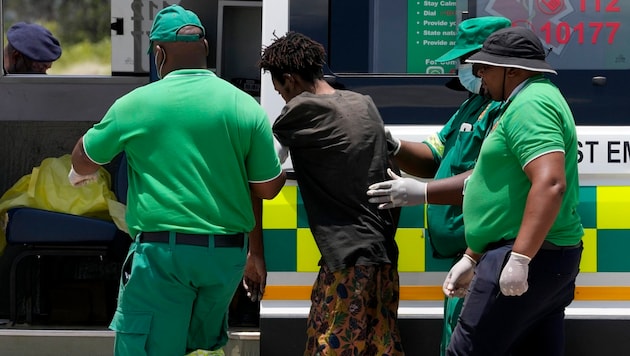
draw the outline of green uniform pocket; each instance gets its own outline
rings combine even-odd
[[[110,325],[110,329],[116,331],[115,350],[115,355],[146,355],[146,348],[147,338],[151,328],[152,314],[145,312],[125,312],[117,310]]]

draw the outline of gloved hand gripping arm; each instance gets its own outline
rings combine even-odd
[[[278,157],[280,161],[280,164],[284,164],[284,163],[288,157],[289,151],[289,149],[285,146],[283,146],[274,136],[274,146]]]
[[[378,209],[388,209],[396,207],[419,205],[427,203],[426,194],[427,196],[427,183],[411,178],[403,178],[397,175],[390,169],[386,171],[392,180],[376,183],[368,187],[367,195],[371,197],[369,200],[370,203],[379,203]]]
[[[384,128],[387,144],[388,154],[391,156],[396,156],[400,150],[401,146],[401,140],[397,138],[393,137],[393,136],[390,130],[386,127]]]

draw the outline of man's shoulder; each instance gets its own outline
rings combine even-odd
[[[546,97],[551,93],[555,93],[560,94],[559,88],[547,77],[542,76],[530,80],[530,82],[526,83],[524,87],[521,91],[517,96],[526,97]]]

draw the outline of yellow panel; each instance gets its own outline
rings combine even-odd
[[[583,238],[583,242],[584,248],[583,253],[581,259],[580,268],[580,272],[597,272],[597,229],[584,229],[585,234]]]
[[[424,230],[421,228],[398,228],[395,238],[400,251],[398,268],[400,272],[423,272],[425,269],[425,251]]]
[[[310,229],[306,228],[299,228],[297,231],[297,272],[315,272],[319,271],[318,263],[321,257],[321,255],[315,242]]]
[[[597,189],[597,208],[596,212],[597,216],[597,228],[602,229],[630,229],[630,219],[628,219],[628,206],[630,206],[630,186],[617,187],[599,186]]]
[[[277,196],[272,200],[263,200],[263,229],[293,229],[297,228],[297,186],[285,186]]]

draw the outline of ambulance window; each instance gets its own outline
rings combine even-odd
[[[200,1],[188,0],[62,0],[55,1],[42,0],[1,0],[4,37],[3,48],[6,43],[6,31],[16,22],[33,22],[47,27],[61,43],[62,55],[46,73],[53,75],[86,75],[147,76],[150,70],[150,57],[147,53],[149,45],[148,34],[155,15],[163,8],[172,4],[179,4],[196,12],[206,28],[206,37],[210,45],[211,52],[208,58],[208,68],[214,68],[216,60],[216,38],[217,4],[219,0]]]
[[[35,23],[44,26],[59,40],[62,48],[62,56],[53,63],[47,74],[56,75],[111,75],[110,5],[110,0],[51,1],[45,0],[2,0],[2,9],[4,38],[3,47],[7,44],[6,31],[13,25],[19,22]]]
[[[630,44],[627,40],[630,36],[630,27],[623,21],[630,17],[630,3],[622,0],[571,0],[507,2],[500,2],[492,0],[477,0],[477,16],[504,16],[510,18],[515,25],[528,27],[536,33],[550,52],[546,60],[557,70],[580,70],[584,69],[615,70],[630,68]]]
[[[446,52],[453,46],[456,33],[456,1],[426,1],[330,0],[329,66],[334,73],[429,74],[442,74],[454,72],[454,62],[437,64],[434,60]]]
[[[630,37],[630,27],[623,22],[630,17],[630,4],[621,0],[574,0],[510,1],[478,0],[474,2],[417,0],[402,1],[362,0],[330,0],[329,47],[329,65],[332,72],[339,73],[399,74],[440,74],[454,72],[454,63],[435,63],[435,59],[451,48],[456,35],[456,23],[461,20],[462,10],[467,10],[470,16],[502,16],[510,18],[516,26],[527,26],[537,33],[549,51],[548,60],[553,67],[559,70],[605,69],[609,70],[628,69],[630,65],[630,42],[624,40]]]

